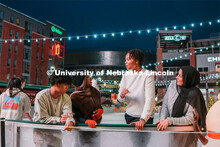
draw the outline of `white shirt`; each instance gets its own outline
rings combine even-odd
[[[149,70],[142,69],[138,74],[139,75],[132,74],[134,75],[126,75],[132,72],[131,71],[127,71],[123,76],[122,74],[122,79],[120,85],[119,93],[118,96],[118,100],[121,102],[127,102],[127,104],[126,113],[130,115],[135,117],[139,117],[145,120],[146,121],[149,119],[153,110],[153,107],[155,99],[155,86],[154,79],[153,75],[151,75]],[[120,95],[123,89],[127,88],[130,93],[126,94],[124,98],[121,98]]]

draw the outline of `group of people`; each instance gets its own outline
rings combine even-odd
[[[57,75],[54,72],[49,79],[51,86],[50,88],[40,91],[36,96],[34,109],[35,111],[33,121],[38,121],[44,123],[56,124],[57,123],[65,123],[65,130],[72,131],[72,126],[78,123],[84,123],[93,128],[101,122],[103,111],[101,104],[101,96],[99,91],[95,88],[91,86],[91,79],[86,75],[82,76],[78,75],[73,77]],[[156,124],[159,131],[165,130],[170,125],[189,125],[194,123],[194,115],[198,115],[198,122],[201,130],[206,131],[206,125],[205,120],[207,112],[204,99],[202,94],[198,87],[200,83],[200,76],[198,71],[192,66],[185,66],[180,68],[176,80],[172,81],[163,99],[163,103],[159,121]],[[149,70],[143,69],[141,68],[144,61],[144,53],[136,48],[132,50],[128,51],[125,57],[125,65],[128,71],[139,73],[146,73],[144,74],[135,74],[129,75],[123,74],[118,95],[118,101],[127,103],[127,107],[125,115],[125,119],[127,124],[135,125],[136,129],[139,130],[143,129],[144,125],[153,123],[152,113],[155,100],[155,86],[154,77]],[[24,83],[22,83],[22,78],[12,78],[8,84],[7,90],[0,95],[0,116],[9,119],[13,119],[22,120],[24,114],[31,122],[32,120],[29,114],[31,106],[29,97],[23,92]],[[71,84],[75,85],[75,91],[70,96],[65,93]]]

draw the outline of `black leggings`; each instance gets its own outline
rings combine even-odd
[[[126,113],[125,114],[125,119],[127,124],[130,124],[131,122],[135,122],[140,120],[140,117],[135,117],[131,116]],[[153,124],[153,119],[151,116],[146,123],[147,124]]]

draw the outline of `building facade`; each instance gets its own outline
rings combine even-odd
[[[0,66],[0,81],[7,81],[13,77],[18,77],[23,76],[27,83],[37,85],[48,85],[48,80],[46,72],[52,67],[63,69],[64,65],[64,61],[65,43],[64,39],[60,39],[59,37],[65,37],[65,29],[62,28],[48,21],[44,23],[38,20],[24,14],[18,11],[0,3]]]

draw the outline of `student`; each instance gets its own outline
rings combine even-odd
[[[159,131],[165,130],[168,126],[169,125],[188,125],[193,124],[193,119],[194,121],[193,115],[194,111],[194,107],[195,109],[199,115],[199,120],[200,118],[199,124],[202,130],[206,130],[205,121],[206,116],[207,112],[204,99],[202,94],[200,90],[195,86],[199,85],[200,81],[200,75],[199,73],[194,67],[190,66],[183,66],[185,67],[181,67],[175,81],[172,81],[164,97],[163,102],[160,118],[160,121],[157,122],[157,127]]]
[[[31,121],[32,121],[32,119],[29,114],[29,113],[31,109],[31,103],[29,97],[25,94],[21,88],[21,80],[18,78],[12,78],[9,82],[7,88],[7,90],[0,95],[0,117],[3,117],[7,119],[20,120],[22,120],[24,115]]]
[[[118,96],[118,100],[121,102],[127,102],[127,106],[125,115],[125,119],[128,125],[129,124],[133,124],[135,125],[137,130],[141,130],[144,126],[147,122],[147,124],[151,124],[153,123],[153,119],[151,116],[152,114],[155,97],[155,86],[153,74],[152,76],[149,71],[141,68],[142,65],[144,61],[144,54],[141,50],[135,49],[128,51],[125,58],[125,65],[128,71],[126,72],[129,74],[122,75],[122,78]],[[134,75],[136,71],[137,75]],[[133,75],[129,75],[132,74],[133,72]]]
[[[35,101],[35,105],[34,107],[35,111],[33,121],[38,121],[44,123],[50,124],[65,123],[65,129],[63,130],[72,130],[71,128],[67,128],[72,126],[75,124],[75,120],[73,119],[72,106],[71,100],[69,96],[66,93],[66,92],[68,88],[71,83],[71,77],[69,76],[60,76],[55,75],[55,72],[50,76],[49,81],[52,85],[50,88],[40,91],[36,96]]]
[[[101,106],[101,95],[99,91],[95,88],[91,86],[91,82],[90,78],[86,75],[87,76],[77,76],[73,77],[73,84],[76,86],[75,91],[71,94],[72,106],[73,110],[75,113],[75,118],[78,123],[85,123],[89,125],[89,127],[90,127],[94,128],[97,123],[98,125],[101,121],[103,110]]]
[[[70,131],[74,128],[70,128],[75,124],[75,120],[73,119],[72,106],[71,100],[70,98],[66,93],[67,90],[72,81],[70,76],[67,76],[55,75],[55,72],[50,76],[49,81],[51,83],[51,87],[47,89],[45,89],[39,92],[36,96],[35,101],[35,105],[34,107],[35,111],[33,120],[36,121],[48,124],[66,123],[65,124],[64,130],[66,130]],[[34,138],[33,136],[34,142],[36,147],[49,146],[58,147],[62,146],[62,142],[60,137],[61,135],[61,130],[34,129]]]

